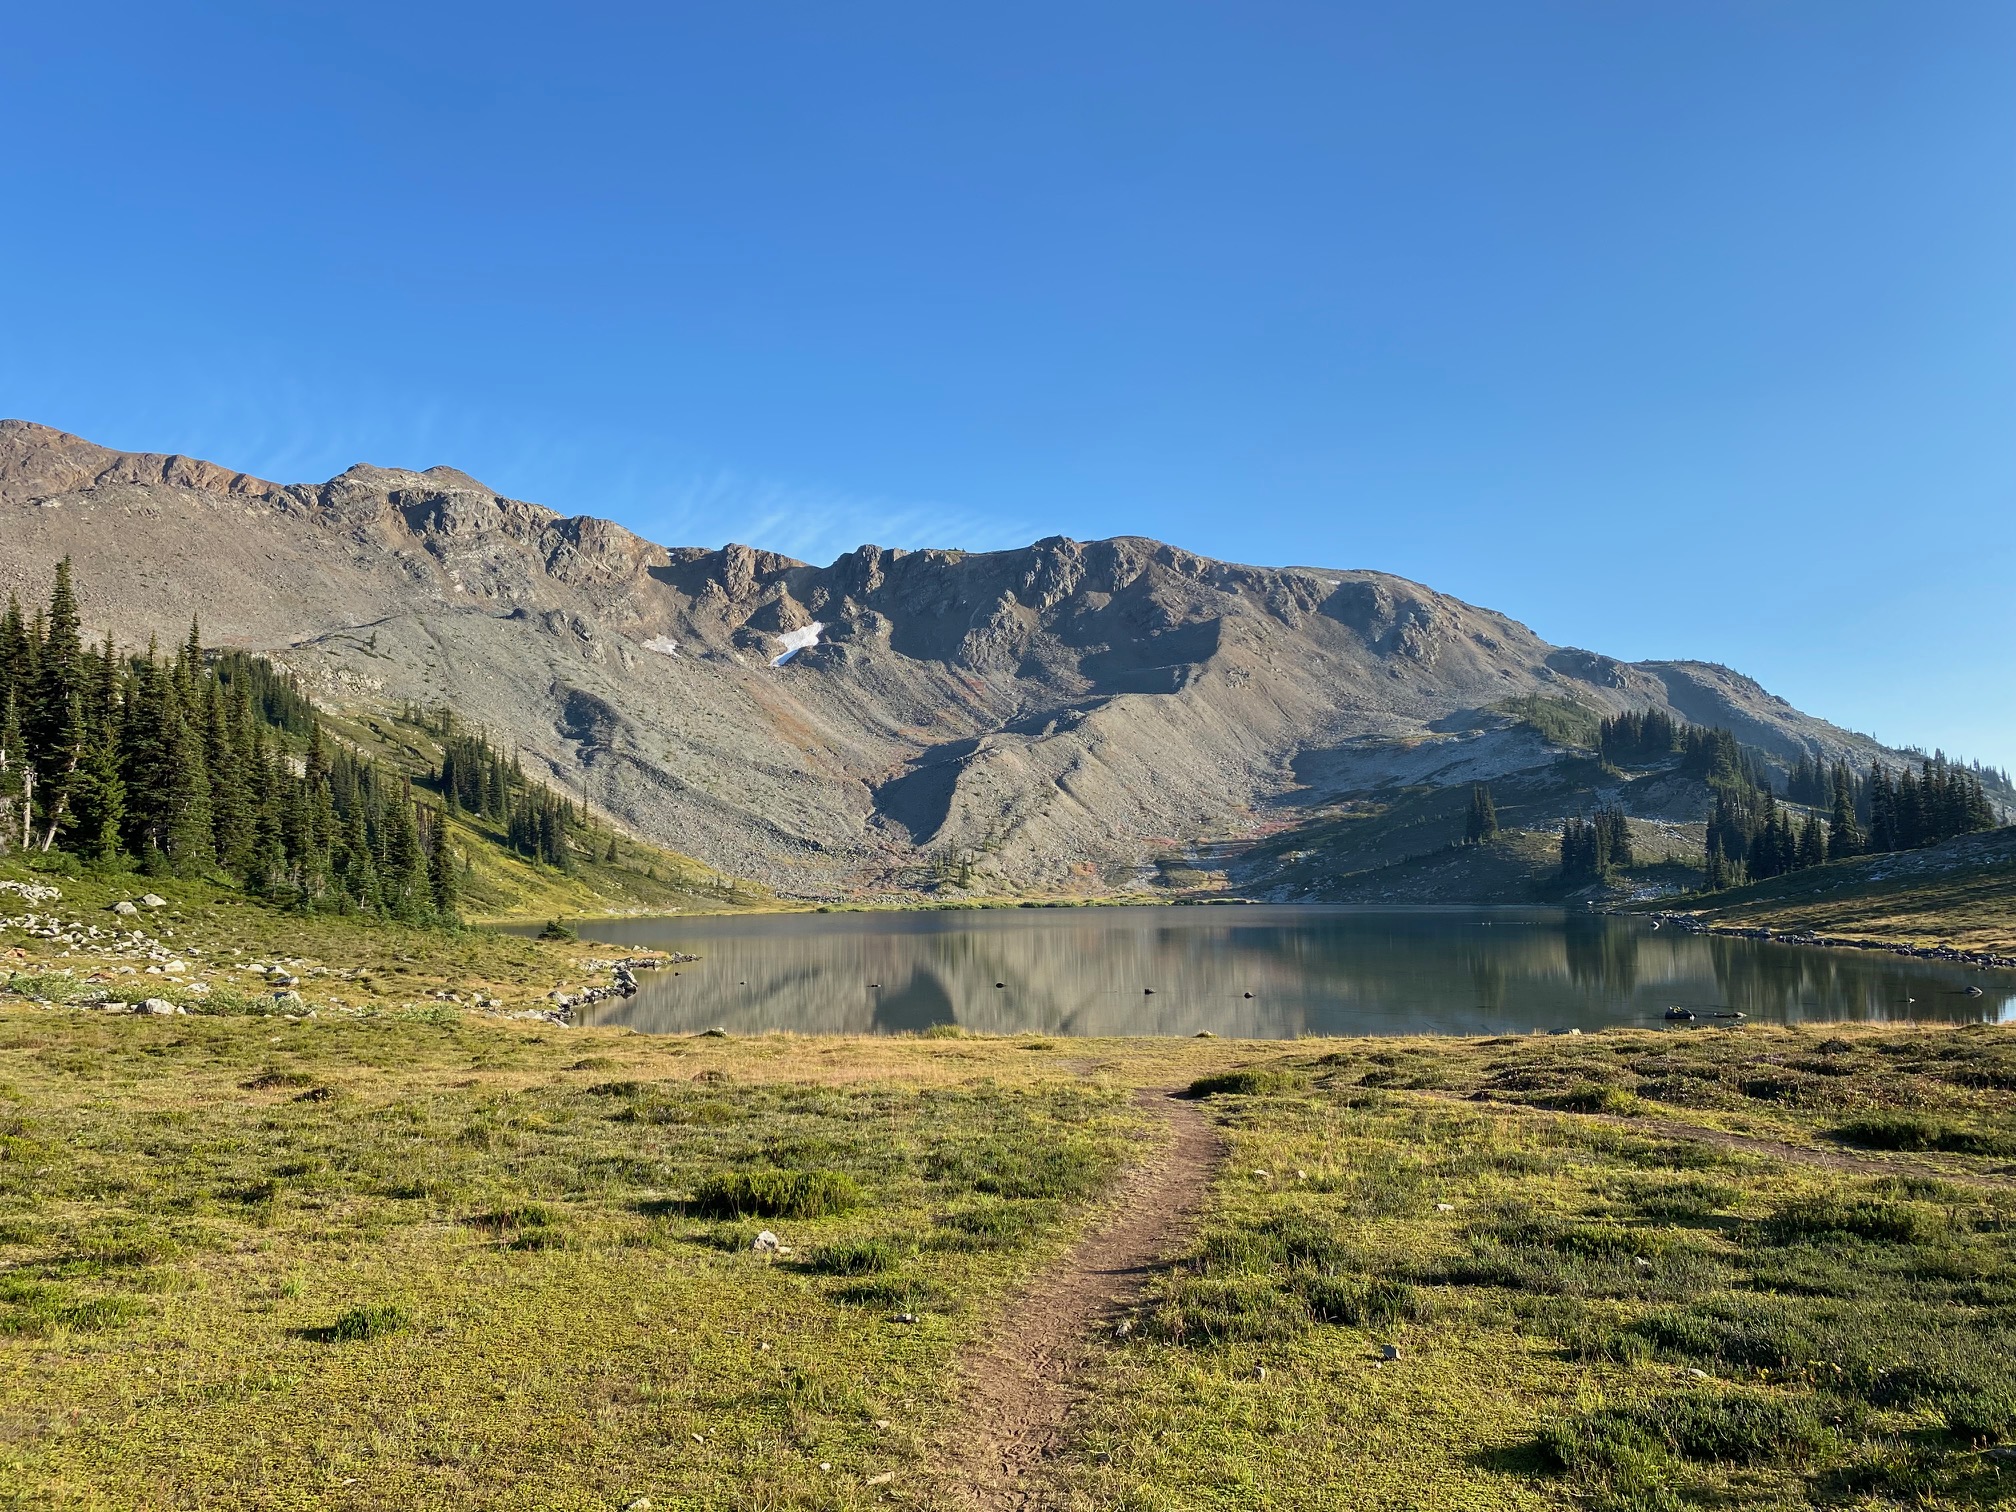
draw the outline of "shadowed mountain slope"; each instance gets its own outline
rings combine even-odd
[[[1449,783],[1525,770],[1552,758],[1538,737],[1497,710],[1524,695],[1574,699],[1599,712],[1651,707],[1733,730],[1773,755],[1870,758],[1880,747],[1800,712],[1728,669],[1692,662],[1629,663],[1548,644],[1510,619],[1383,573],[1227,565],[1145,539],[1049,540],[1002,553],[861,548],[822,568],[735,544],[718,551],[658,546],[610,522],[509,499],[445,466],[417,472],[360,465],[321,485],[280,485],[179,456],[121,453],[28,422],[0,421],[0,585],[39,597],[54,559],[76,559],[88,628],[132,643],[175,638],[199,614],[207,641],[274,652],[332,706],[447,702],[655,841],[807,895],[917,884],[946,860],[1013,887],[1090,890],[1124,883],[1156,855],[1280,828],[1307,806],[1397,783]]]

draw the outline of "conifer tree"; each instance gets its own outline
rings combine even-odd
[[[173,708],[167,745],[169,765],[162,850],[179,871],[198,871],[215,860],[210,788],[202,736],[194,722],[178,708]]]
[[[70,807],[69,839],[78,853],[93,861],[109,861],[118,856],[124,846],[122,832],[125,813],[125,790],[115,732],[107,725],[99,722],[90,733],[73,785]]]
[[[1473,846],[1489,843],[1498,834],[1498,823],[1493,800],[1488,784],[1472,784],[1468,813],[1466,817],[1464,844]],[[612,833],[608,860],[614,861],[615,840]]]
[[[1851,777],[1846,765],[1836,764],[1832,779],[1832,804],[1828,829],[1827,859],[1836,860],[1861,854],[1864,843],[1857,818]]]
[[[446,926],[457,922],[458,894],[458,872],[450,843],[450,828],[445,815],[435,816],[431,828],[428,858],[428,875],[431,891],[431,900],[437,919]]]
[[[28,761],[34,772],[41,850],[49,850],[65,818],[72,782],[82,749],[83,650],[69,558],[58,563],[48,612],[44,619],[37,671],[25,734]]]

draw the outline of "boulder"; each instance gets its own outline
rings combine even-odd
[[[141,905],[150,909],[157,909],[167,906],[167,900],[156,894],[146,893],[138,900]]]
[[[149,998],[135,1008],[135,1012],[151,1015],[175,1015],[184,1011],[168,1000],[157,998]]]
[[[120,900],[110,905],[110,910],[120,916],[136,916],[140,910],[133,902],[126,900]]]

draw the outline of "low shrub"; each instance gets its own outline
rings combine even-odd
[[[856,1276],[893,1271],[901,1262],[902,1252],[895,1243],[885,1238],[864,1238],[842,1241],[822,1247],[813,1259],[812,1265],[815,1270],[831,1275]]]
[[[1310,1083],[1308,1075],[1303,1071],[1281,1068],[1236,1070],[1205,1076],[1192,1082],[1185,1093],[1193,1099],[1218,1095],[1280,1095],[1308,1090]]]
[[[1103,1185],[1111,1162],[1091,1141],[1069,1138],[1052,1143],[1017,1142],[1005,1136],[982,1141],[944,1145],[933,1151],[924,1164],[927,1179],[947,1187],[971,1190],[1007,1199],[1075,1200],[1089,1195]]]
[[[979,1250],[1015,1248],[1031,1241],[1055,1220],[1055,1203],[1027,1200],[998,1202],[947,1214],[938,1221],[945,1232],[934,1243],[940,1247]]]
[[[1419,1320],[1427,1316],[1428,1308],[1420,1293],[1403,1281],[1382,1278],[1362,1279],[1328,1276],[1313,1276],[1300,1279],[1297,1287],[1312,1316],[1320,1322],[1366,1328],[1388,1327],[1399,1322]]]
[[[2001,1443],[2016,1435],[2016,1391],[1992,1388],[1955,1394],[1941,1399],[1938,1406],[1950,1432],[1971,1444]]]
[[[1300,1297],[1285,1292],[1266,1276],[1212,1277],[1179,1274],[1171,1277],[1147,1322],[1147,1333],[1164,1341],[1191,1347],[1206,1347],[1229,1342],[1273,1341],[1292,1337],[1308,1329],[1312,1317]]]
[[[696,1190],[691,1208],[702,1216],[717,1218],[762,1217],[815,1218],[838,1214],[859,1206],[862,1198],[856,1183],[844,1173],[825,1171],[760,1170],[732,1172],[706,1179]]]
[[[1929,1117],[1901,1114],[1878,1114],[1852,1120],[1833,1131],[1838,1140],[1865,1148],[1904,1151],[1930,1151],[2001,1156],[2016,1153],[2016,1140],[1996,1133],[1957,1127]]]
[[[1631,1480],[1658,1479],[1646,1475],[1662,1458],[1741,1466],[1795,1463],[1809,1458],[1834,1438],[1810,1400],[1744,1392],[1668,1394],[1641,1402],[1599,1408],[1547,1426],[1540,1435],[1540,1448],[1556,1470],[1606,1480],[1623,1470]]]
[[[398,1306],[386,1304],[356,1306],[344,1312],[331,1325],[306,1332],[321,1342],[351,1342],[366,1341],[403,1331],[410,1325],[407,1316]]]
[[[1943,1215],[1927,1207],[1866,1197],[1829,1197],[1803,1199],[1781,1206],[1760,1224],[1760,1232],[1769,1243],[1794,1243],[1811,1236],[1847,1236],[1879,1242],[1916,1243],[1940,1237],[1948,1226]]]
[[[1563,1092],[1533,1098],[1536,1105],[1558,1111],[1619,1116],[1635,1116],[1643,1112],[1643,1101],[1633,1092],[1621,1087],[1582,1081]]]

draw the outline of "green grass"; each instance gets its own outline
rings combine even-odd
[[[1117,1088],[1044,1072],[1008,1046],[987,1055],[989,1078],[967,1070],[962,1041],[861,1046],[837,1057],[780,1042],[678,1041],[457,1019],[143,1019],[20,1006],[0,1010],[0,1465],[0,1506],[292,1507],[620,1507],[647,1495],[659,1508],[851,1506],[874,1475],[898,1472],[913,1489],[951,1409],[956,1352],[992,1319],[1007,1288],[1053,1252],[1138,1140],[1138,1120]],[[752,1252],[753,1210],[809,1263]]]
[[[1120,1165],[1150,1145],[1128,1089],[1188,1087],[1229,1144],[1197,1231],[1116,1333],[1092,1345],[1083,1406],[1043,1487],[1072,1509],[1987,1506],[2016,1494],[2016,1472],[1981,1452],[2016,1435],[2016,1203],[2001,1173],[2016,1142],[2016,1036],[1991,1026],[1684,1029],[1464,1040],[1043,1042],[1017,1038],[658,1038],[479,1018],[431,994],[477,982],[526,1002],[577,965],[576,949],[521,939],[432,937],[268,913],[175,882],[154,925],[206,966],[236,950],[296,958],[314,1018],[206,1012],[162,1019],[95,1012],[89,959],[9,938],[35,997],[0,998],[0,1507],[479,1507],[838,1508],[944,1505],[931,1470],[956,1418],[960,1357],[1097,1210]],[[79,915],[117,880],[64,879]],[[767,1226],[791,1253],[751,1248]]]
[[[1712,922],[1916,945],[1937,945],[1995,954],[2016,954],[2016,831],[2004,829],[1949,841],[1923,850],[1841,861],[1688,901],[1688,906]]]
[[[2016,1122],[2002,1087],[2016,1052],[2000,1030],[1914,1029],[1600,1035],[1307,1048],[1299,1062],[1311,1083],[1250,1102],[1211,1103],[1232,1146],[1207,1223],[1178,1265],[1152,1286],[1135,1331],[1105,1352],[1080,1454],[1063,1474],[1076,1508],[1691,1507],[1986,1506],[2016,1497],[2016,1470],[1979,1452],[2016,1433],[2016,1195],[1995,1180],[1997,1142]],[[1981,1139],[1911,1144],[1938,1172],[1902,1165],[1890,1176],[1761,1158],[1703,1139],[1730,1123],[1824,1157],[1850,1108],[1914,1108],[1938,1130],[1964,1114]],[[1713,1086],[1717,1096],[1663,1104],[1650,1093]],[[1786,1096],[1800,1065],[1828,1067]]]

